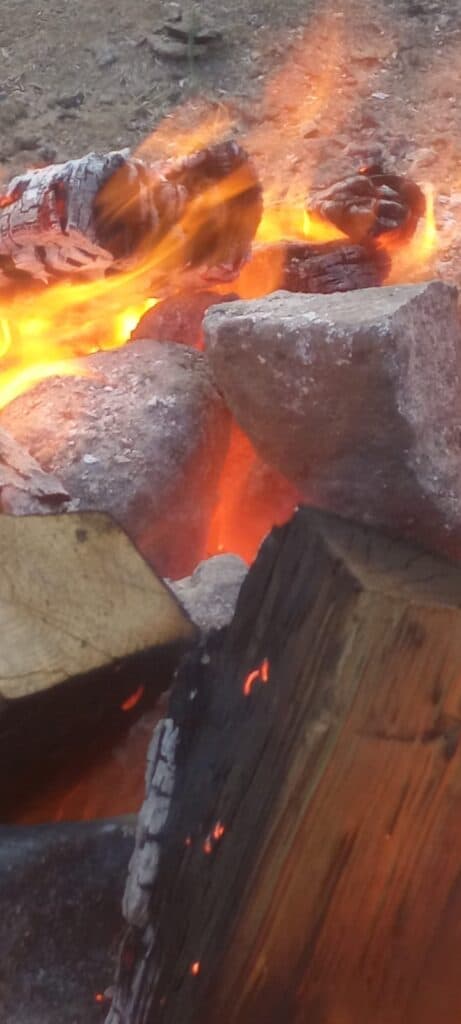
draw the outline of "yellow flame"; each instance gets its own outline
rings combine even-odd
[[[388,245],[386,241],[386,235],[382,239],[383,245],[388,248],[391,258],[391,267],[386,284],[403,284],[425,279],[432,274],[432,259],[439,249],[439,243],[435,212],[435,187],[431,182],[422,186],[426,201],[426,209],[425,216],[412,238],[406,243],[395,245],[391,239]]]

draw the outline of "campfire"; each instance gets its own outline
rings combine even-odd
[[[457,805],[461,522],[459,370],[461,336],[455,288],[433,278],[437,243],[435,188],[371,151],[328,183],[274,181],[251,133],[244,139],[214,117],[183,135],[160,128],[139,150],[94,154],[25,171],[5,185],[0,195],[0,489],[4,640],[0,715],[1,821],[10,827],[48,824],[65,847],[61,822],[74,821],[82,848],[101,851],[106,834],[97,819],[115,817],[109,884],[126,861],[125,815],[140,811],[123,906],[126,923],[114,986],[91,979],[91,1001],[112,1024],[279,1023],[366,1021],[401,1024],[400,995],[411,1022],[434,1021],[413,986],[425,963],[435,958],[433,977],[445,979],[446,1024],[455,1024],[458,983],[437,961],[436,944],[445,927],[452,939],[457,930],[448,904],[457,886],[458,860],[449,852],[442,882],[437,875],[441,845],[458,841],[451,800]],[[438,916],[412,910],[426,885],[433,886]]]

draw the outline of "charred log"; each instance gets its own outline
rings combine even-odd
[[[401,243],[412,237],[419,221],[424,215],[426,207],[425,197],[420,187],[408,178],[392,173],[386,173],[383,168],[373,165],[317,193],[309,205],[309,211],[332,223],[352,241],[358,244],[391,232]]]
[[[240,1024],[348,1020],[419,1024],[458,1020],[461,988],[457,953],[461,907],[459,834],[461,759],[459,708],[461,669],[461,570],[412,547],[320,512],[302,510],[289,525],[269,536],[243,586],[232,625],[188,657],[175,684],[167,720],[156,729],[148,764],[146,801],[142,810],[123,908],[129,924],[122,951],[116,993],[108,1024]]]
[[[383,285],[390,268],[390,260],[386,252],[371,245],[355,245],[346,241],[333,241],[328,243],[318,244],[306,242],[282,242],[258,247],[254,252],[250,263],[241,276],[245,282],[273,282],[274,289],[281,289],[297,293],[320,293],[327,294]]]
[[[83,274],[104,275],[149,258],[162,241],[171,235],[170,244],[165,246],[156,269],[159,275],[170,267],[199,268],[217,277],[233,276],[247,255],[262,212],[262,194],[256,173],[245,152],[237,143],[230,141],[209,148],[183,160],[150,165],[124,152],[114,152],[103,155],[92,153],[80,159],[31,171],[14,178],[0,197],[0,286],[26,279],[48,281]]]

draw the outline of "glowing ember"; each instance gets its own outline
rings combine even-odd
[[[211,854],[213,850],[213,846],[210,838],[208,836],[203,845],[203,850],[206,855],[210,855]]]
[[[190,965],[190,974],[195,977],[199,975],[201,970],[201,966],[200,961],[197,961]]]
[[[106,998],[104,994],[102,993],[96,993],[94,997],[95,1002],[99,1004],[102,1004],[106,1002]]]
[[[217,842],[222,838],[225,832],[225,827],[220,823],[222,822],[217,822],[213,830],[213,839]]]
[[[134,693],[127,698],[121,705],[121,709],[126,712],[132,710],[140,701],[144,693],[144,686],[140,685]]]
[[[265,658],[259,667],[248,674],[243,685],[243,693],[245,697],[249,697],[256,682],[259,682],[263,684],[267,684],[269,680],[269,662],[267,658]]]

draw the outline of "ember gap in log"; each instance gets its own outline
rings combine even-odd
[[[330,515],[303,508],[289,525],[270,534],[245,582],[232,625],[186,658],[174,689],[168,715],[153,738],[145,797],[123,906],[129,926],[122,949],[116,993],[107,1024],[255,1024],[355,1021],[394,1024],[457,1024],[461,989],[458,961],[461,787],[461,571],[447,562]]]
[[[170,592],[146,564],[121,529],[105,515],[84,513],[53,516],[0,516],[0,620],[3,640],[0,651],[0,820],[17,819],[34,796],[64,772],[75,773],[127,727],[126,710],[134,699],[143,698],[143,707],[152,706],[162,689],[167,689],[176,663],[195,631]]]

